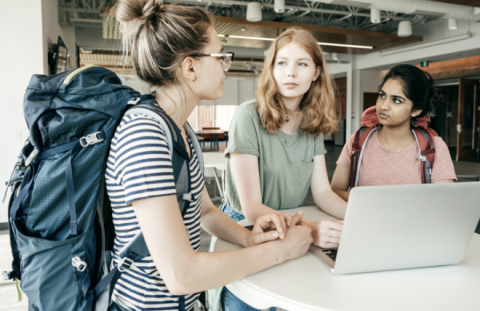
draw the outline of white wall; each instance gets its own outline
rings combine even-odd
[[[351,129],[349,132],[347,129],[347,137],[352,134],[356,132],[360,127],[360,119],[363,112],[363,95],[365,92],[372,93],[378,92],[378,88],[381,83],[383,78],[385,74],[385,71],[375,70],[353,70],[353,83],[352,94],[353,98],[352,105],[352,116]]]
[[[36,73],[44,74],[44,61],[47,57],[44,47],[42,31],[42,2],[37,0],[25,0],[23,1],[2,1],[0,5],[0,40],[4,45],[0,52],[0,58],[2,62],[2,69],[0,77],[0,92],[2,96],[0,103],[0,143],[1,147],[0,158],[0,191],[2,199],[5,188],[3,183],[9,178],[18,154],[25,140],[28,136],[28,130],[23,115],[23,96],[32,74]],[[7,222],[7,201],[3,204],[0,203],[0,223]]]

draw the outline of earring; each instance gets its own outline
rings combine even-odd
[[[196,81],[197,77],[195,75],[192,79],[192,81]]]

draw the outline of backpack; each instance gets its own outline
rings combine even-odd
[[[32,305],[40,310],[75,310],[84,311],[107,310],[115,282],[132,261],[150,255],[141,234],[122,253],[125,263],[109,271],[114,236],[112,212],[105,185],[105,171],[111,140],[122,117],[126,114],[145,114],[159,121],[166,135],[172,161],[178,201],[183,217],[192,199],[187,150],[178,128],[170,117],[157,105],[152,96],[140,94],[122,83],[115,73],[101,67],[88,66],[51,76],[34,75],[27,89],[24,102],[24,113],[30,132],[29,138],[21,151],[8,184],[11,194],[8,207],[11,249],[13,254],[12,271],[3,273],[6,279],[21,280],[21,287]],[[203,160],[200,146],[191,127],[186,122],[185,127],[199,159],[200,168],[203,174]]]
[[[350,173],[350,190],[357,186],[358,186],[360,169],[364,153],[364,149],[361,147],[365,146],[370,136],[376,131],[382,128],[382,126],[379,122],[376,112],[376,107],[374,106],[365,110],[361,118],[361,127],[355,134],[352,146]],[[416,119],[415,123],[412,122],[411,130],[415,138],[418,147],[419,153],[418,159],[420,160],[419,168],[421,173],[422,183],[431,183],[431,174],[435,158],[435,149],[433,137],[438,135],[434,130],[428,127],[428,116],[424,116]]]

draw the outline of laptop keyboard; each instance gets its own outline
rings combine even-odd
[[[322,251],[329,257],[334,261],[336,261],[337,251],[337,249],[323,249]]]

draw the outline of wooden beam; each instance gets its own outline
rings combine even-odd
[[[366,46],[373,47],[370,49],[348,46],[336,46],[322,45],[322,49],[326,52],[331,52],[357,54],[364,54],[423,41],[423,38],[418,36],[399,37],[394,33],[388,33],[360,30],[291,23],[268,21],[250,22],[242,18],[238,18],[215,16],[215,28],[218,33],[226,36],[227,41],[226,46],[233,46],[257,48],[267,48],[271,45],[271,41],[262,41],[227,37],[228,36],[244,36],[261,37],[274,39],[285,29],[293,27],[299,27],[310,32],[318,42],[359,46]]]
[[[431,73],[433,79],[439,79],[456,78],[472,76],[476,75],[480,75],[480,55],[471,57],[431,63],[426,67],[422,67],[419,65],[416,66],[424,71]]]
[[[281,22],[267,21],[251,22],[241,18],[226,17],[220,16],[213,16],[216,22],[247,25],[258,26],[271,27],[281,29],[295,27],[300,27],[306,30],[317,32],[327,33],[334,34],[340,34],[357,35],[380,38],[396,39],[400,38],[396,34],[377,32],[360,30],[341,28],[319,26],[304,24],[300,24]],[[419,41],[423,41],[423,38],[418,36],[411,36],[408,38],[414,38]]]

